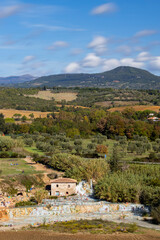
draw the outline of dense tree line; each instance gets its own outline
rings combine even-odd
[[[5,124],[2,114],[0,117],[1,124],[0,127],[5,134],[9,134],[13,133],[18,134],[27,133],[31,134],[36,132],[53,134],[58,133],[66,133],[67,136],[72,138],[76,135],[80,135],[83,137],[87,137],[91,135],[95,135],[96,133],[100,133],[109,138],[113,139],[117,136],[125,136],[129,139],[133,139],[133,135],[145,136],[149,138],[150,140],[154,140],[160,137],[160,122],[151,122],[147,121],[148,112],[145,111],[140,113],[134,112],[132,115],[127,113],[125,111],[121,113],[119,112],[110,113],[101,109],[77,109],[71,108],[66,110],[60,110],[59,114],[54,114],[48,118],[40,119],[34,119],[31,124],[24,123],[20,125],[10,122]],[[146,116],[145,120],[141,120],[142,116]],[[127,111],[131,113],[131,109]]]

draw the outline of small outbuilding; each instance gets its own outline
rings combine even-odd
[[[51,181],[51,196],[68,196],[74,194],[76,194],[76,190],[77,182],[75,179],[65,178],[60,178],[52,180]]]

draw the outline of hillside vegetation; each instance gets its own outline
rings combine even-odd
[[[20,89],[8,88],[0,88],[0,109],[5,109],[28,110],[34,111],[51,112],[59,110],[57,107],[74,106],[94,107],[98,108],[103,107],[107,109],[114,107],[124,106],[145,105],[157,106],[160,105],[160,90],[132,90],[124,89],[98,88],[55,88],[48,90],[44,90],[43,86],[43,90],[38,88],[26,89],[18,88]]]
[[[30,81],[20,84],[15,85],[15,86],[22,87],[42,87],[45,85],[48,87],[60,86],[61,87],[97,87],[106,88],[106,87],[126,89],[128,88],[133,89],[160,89],[160,77],[154,75],[144,70],[131,67],[119,67],[117,68],[107,72],[92,74],[61,74],[57,75],[43,76],[32,81]]]
[[[156,106],[144,105],[138,105],[130,107],[134,110],[132,111],[143,111],[148,110],[153,111],[159,113],[160,111],[160,106]],[[125,110],[126,109],[126,105],[125,107],[115,107],[108,110],[111,112],[119,111],[121,112]]]

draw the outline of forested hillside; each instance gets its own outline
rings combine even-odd
[[[41,89],[35,89],[37,88],[30,89],[0,88],[0,109],[11,109],[9,108],[20,110],[50,111],[56,110],[56,106],[57,104],[65,106],[75,106],[94,107],[98,108],[103,107],[107,109],[114,107],[121,106],[131,106],[138,105],[151,106],[155,105],[156,106],[160,105],[160,90],[143,90],[111,89],[107,88],[103,89],[97,88],[54,88],[50,90],[50,92],[43,90],[43,93],[41,90],[41,94],[37,95]],[[56,101],[52,95],[55,96],[58,94],[58,100]],[[72,96],[74,93],[74,98],[69,98],[68,92]],[[67,100],[66,97],[66,92],[67,94]],[[50,98],[47,97],[50,95]]]
[[[45,85],[48,87],[60,86],[63,87],[76,87],[74,86],[83,87],[89,87],[114,88],[118,88],[127,89],[125,88],[134,89],[160,89],[160,77],[152,74],[147,71],[144,70],[131,67],[119,67],[117,68],[107,72],[92,74],[63,74],[57,75],[43,76],[32,81],[30,81],[20,84],[14,86],[23,87],[41,87]]]

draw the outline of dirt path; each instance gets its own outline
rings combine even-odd
[[[96,240],[159,240],[160,238],[160,232],[158,232],[150,230],[141,230],[145,233],[141,234],[108,234],[104,235],[104,234],[99,235],[87,234],[64,234],[54,233],[50,231],[42,231],[36,230],[34,231],[20,231],[0,232],[0,240],[47,240]]]
[[[46,175],[51,174],[53,173],[59,175],[57,176],[61,176],[64,174],[61,172],[59,172],[50,168],[48,168],[44,165],[39,163],[35,163],[30,156],[28,156],[24,159],[27,163],[28,164],[34,166],[35,170],[38,171],[42,171],[44,175],[43,180],[46,184],[50,182],[50,178]]]

